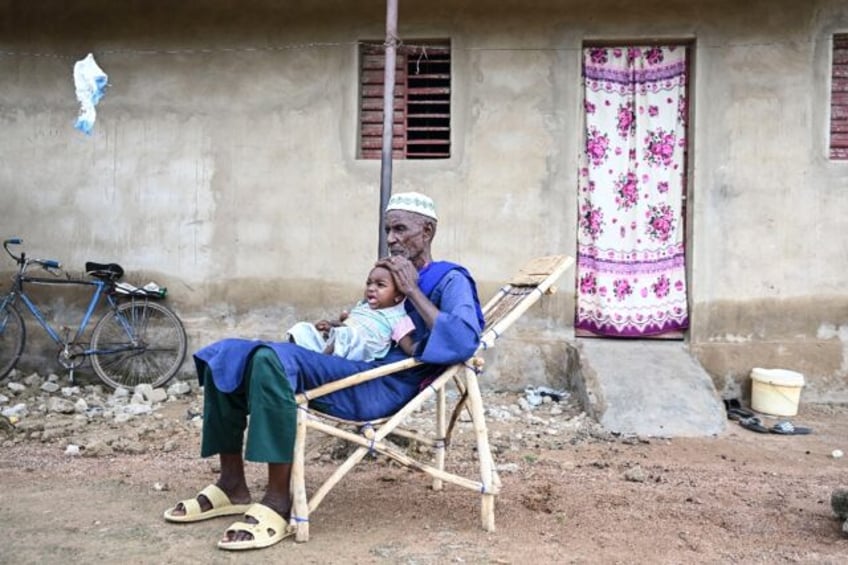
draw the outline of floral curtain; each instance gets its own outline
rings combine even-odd
[[[687,72],[686,47],[585,48],[583,58],[585,135],[578,186],[579,212],[576,327],[599,335],[631,337],[655,335],[688,327],[688,316],[684,250],[683,199],[685,172],[687,102],[686,97]]]

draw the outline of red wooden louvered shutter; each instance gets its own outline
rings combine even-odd
[[[392,151],[394,159],[433,159],[450,157],[450,48],[447,42],[404,45],[398,47],[395,86]],[[381,157],[382,139],[384,68],[385,60],[383,44],[365,43],[360,48],[360,159],[377,159]]]
[[[427,158],[434,159],[450,157],[450,99],[451,95],[450,56],[450,47],[445,45],[430,45],[410,48],[406,54],[407,73],[406,121],[406,157],[410,159],[417,158]]]
[[[833,37],[833,50],[830,129],[830,158],[836,160],[848,160],[848,34],[838,34]]]
[[[385,58],[383,44],[362,44],[360,51],[360,157],[364,159],[380,159],[382,144],[384,79]],[[392,150],[394,159],[403,158],[405,146],[405,106],[404,102],[406,78],[404,72],[404,57],[402,53],[397,53],[394,105]]]

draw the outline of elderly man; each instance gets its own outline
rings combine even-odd
[[[403,352],[396,348],[380,361],[361,362],[310,351],[293,344],[228,338],[199,350],[194,356],[200,381],[204,388],[204,414],[201,445],[201,456],[220,455],[221,472],[216,484],[205,487],[195,498],[182,501],[165,512],[165,519],[174,522],[194,522],[225,515],[244,514],[244,519],[229,526],[217,547],[232,550],[268,547],[287,536],[291,507],[290,480],[296,422],[295,393],[403,358]],[[434,202],[427,196],[413,192],[393,195],[385,210],[385,225],[389,256],[376,262],[390,270],[400,291],[406,295],[408,312],[415,325],[413,340],[418,346],[415,357],[426,364],[321,397],[318,410],[346,419],[363,420],[388,416],[406,404],[441,367],[468,359],[478,347],[483,321],[474,281],[465,269],[453,263],[432,261],[431,244],[436,232],[437,218]],[[260,502],[252,504],[244,470],[244,460],[268,463],[268,486]]]

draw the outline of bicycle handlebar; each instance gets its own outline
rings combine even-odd
[[[46,269],[61,269],[61,262],[50,259],[26,259],[26,254],[22,252],[19,256],[15,255],[8,247],[10,245],[19,245],[24,242],[21,238],[14,237],[4,240],[3,245],[6,252],[24,269],[30,264],[37,264]]]
[[[23,259],[24,255],[22,252],[21,256],[17,256],[9,249],[8,245],[19,245],[23,243],[22,239],[16,237],[4,240],[3,246],[8,255],[14,259],[16,263],[20,264]]]

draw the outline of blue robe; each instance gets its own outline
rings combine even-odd
[[[409,313],[416,327],[412,339],[419,344],[415,357],[426,364],[414,368],[326,395],[315,402],[317,407],[328,414],[351,420],[365,420],[388,416],[402,407],[420,390],[421,383],[439,372],[443,367],[468,359],[478,348],[482,324],[482,315],[474,281],[463,267],[445,262],[432,262],[419,273],[419,286],[440,311],[432,329],[427,328],[418,312],[413,307]],[[369,362],[355,361],[311,351],[291,343],[230,338],[213,343],[193,354],[201,384],[206,366],[210,369],[216,387],[223,392],[232,392],[240,385],[252,354],[258,347],[267,346],[275,352],[294,391],[298,393],[347,376],[406,358],[404,352],[396,346],[384,358]]]

